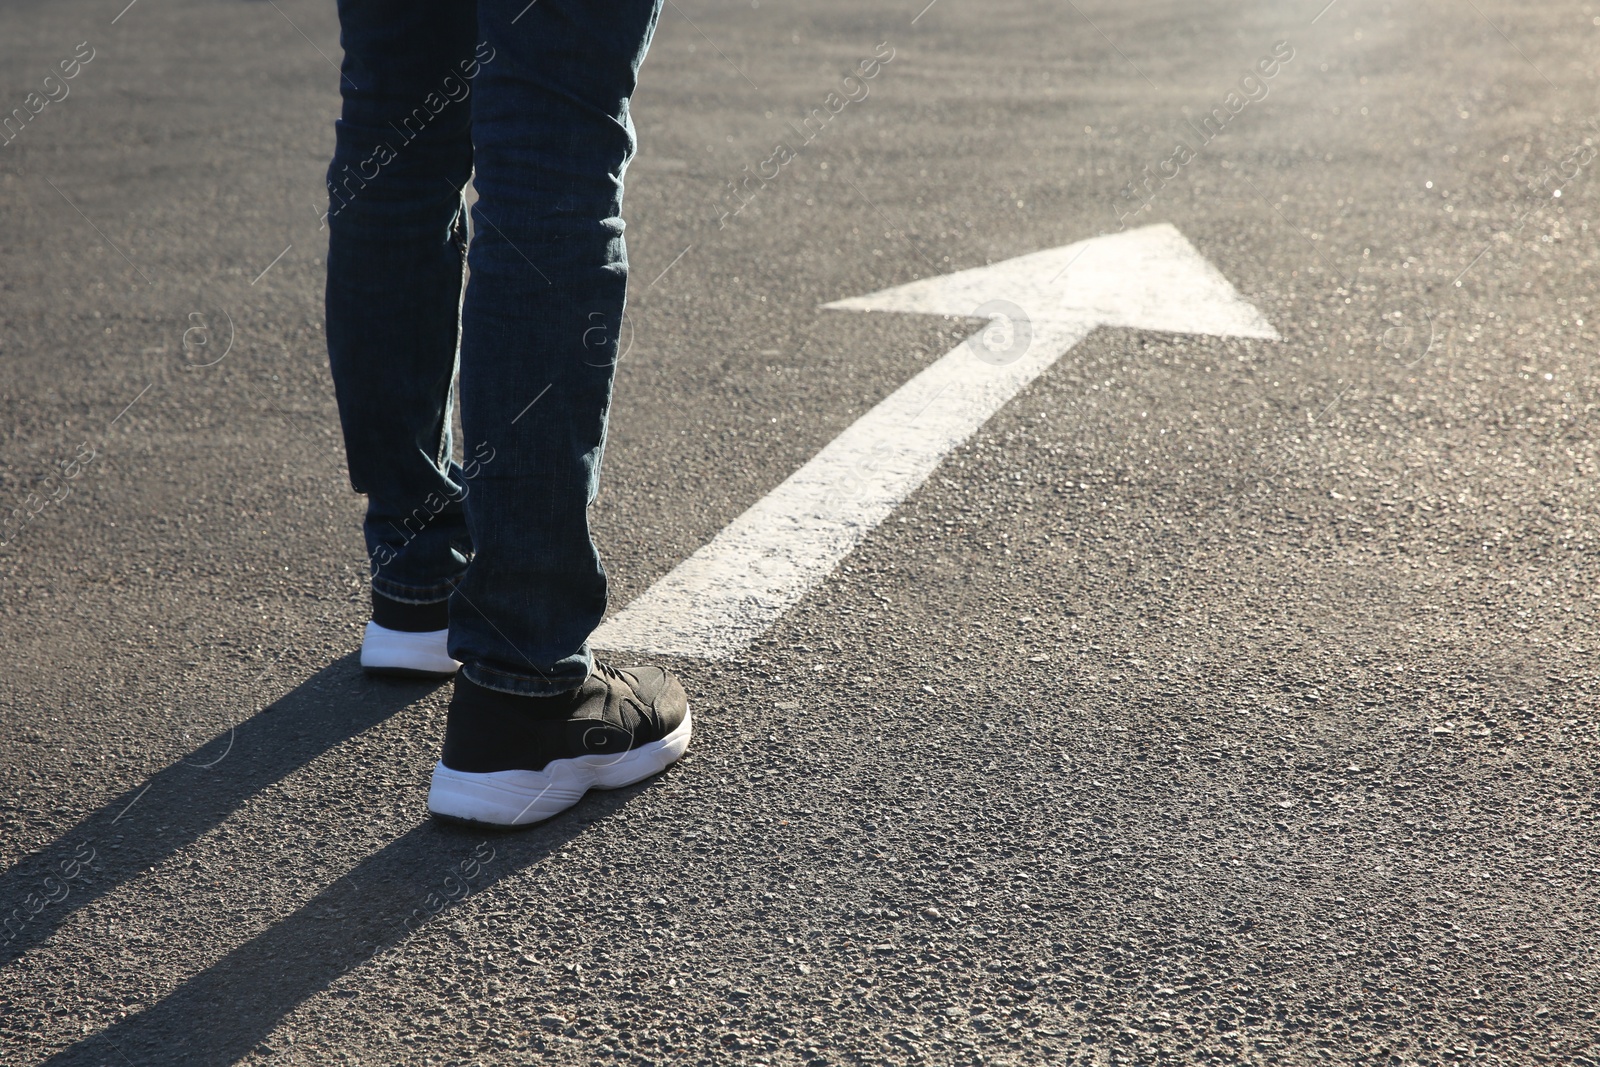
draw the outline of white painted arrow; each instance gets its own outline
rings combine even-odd
[[[990,319],[990,324],[922,371],[851,425],[817,455],[595,632],[592,641],[599,648],[709,657],[741,651],[817,584],[938,467],[943,458],[1057,359],[1099,325],[1277,340],[1278,333],[1172,225],[1161,224],[1088,240],[825,305],[833,309],[914,312]]]

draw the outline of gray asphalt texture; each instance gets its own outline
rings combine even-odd
[[[1099,329],[992,420],[823,584],[741,658],[680,662],[699,728],[688,758],[666,774],[516,835],[472,833],[428,819],[424,800],[450,687],[366,680],[354,660],[366,608],[359,499],[348,490],[321,330],[323,173],[337,108],[334,5],[303,0],[26,0],[0,10],[0,109],[10,112],[85,40],[95,56],[0,154],[0,505],[29,519],[0,546],[0,912],[0,1062],[7,1064],[1596,1063],[1600,925],[1596,691],[1597,186],[1592,141],[1600,11],[1570,3],[949,0],[882,3],[672,0],[635,99],[642,146],[627,188],[633,302],[595,531],[622,607],[978,322],[820,311],[818,304],[1115,230],[1117,195],[1282,39],[1296,55],[1138,218],[1174,223],[1284,335],[1281,343]],[[719,227],[717,198],[885,40],[895,58],[738,216]]]

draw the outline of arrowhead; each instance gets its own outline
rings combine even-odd
[[[1082,322],[1150,330],[1279,340],[1279,335],[1254,306],[1242,299],[1230,283],[1170,224],[1157,224],[1075,243],[824,305],[830,309],[892,311],[980,317],[989,315],[976,309],[997,300],[1019,306],[1032,322]]]

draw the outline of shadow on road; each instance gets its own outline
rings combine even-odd
[[[183,849],[216,826],[260,790],[284,778],[322,754],[421,699],[440,683],[366,679],[352,654],[328,666],[255,715],[91,813],[54,842],[17,862],[0,879],[0,966],[46,940],[77,909],[97,899]]]
[[[48,1065],[230,1064],[250,1053],[297,1005],[381,952],[400,943],[430,918],[447,913],[454,903],[544,859],[593,824],[609,817],[648,784],[588,798],[580,818],[572,814],[519,833],[472,831],[436,821],[422,823],[365,860],[294,913],[188,980],[151,1008],[121,1021],[44,1061]],[[461,888],[452,900],[451,883]]]

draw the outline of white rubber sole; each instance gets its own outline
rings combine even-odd
[[[366,626],[359,662],[364,669],[383,672],[431,675],[452,675],[462,666],[447,654],[448,629],[426,632],[410,632],[391,630],[369,620]]]
[[[665,738],[619,754],[593,754],[554,761],[541,771],[515,770],[481,773],[455,771],[438,762],[433,772],[427,807],[434,815],[459,821],[506,827],[529,825],[550,818],[574,805],[591,789],[614,789],[630,785],[661,772],[684,755],[692,735],[692,716],[686,712],[683,722]]]

